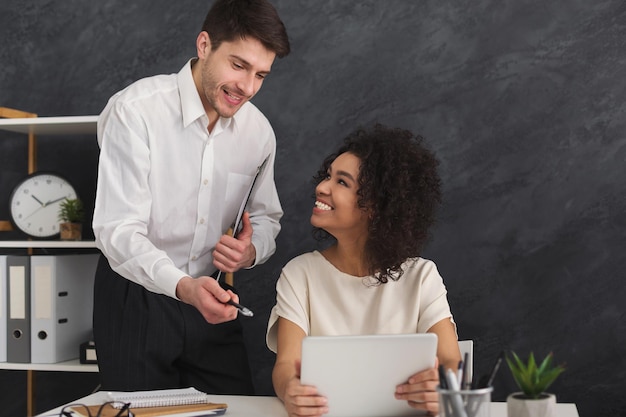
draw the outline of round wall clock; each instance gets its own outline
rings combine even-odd
[[[77,198],[75,189],[68,181],[59,175],[53,173],[37,172],[26,177],[15,187],[10,198],[10,213],[14,224],[18,229],[32,237],[43,238],[51,237],[59,233],[59,205],[65,198],[72,199]]]

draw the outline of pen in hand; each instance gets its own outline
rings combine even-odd
[[[247,316],[247,317],[251,317],[254,315],[252,311],[248,308],[230,299],[225,304],[231,305],[237,308],[241,314]],[[216,279],[219,283],[219,279],[222,271],[218,269],[218,275],[217,273]],[[232,284],[228,283],[226,283],[230,285]]]
[[[232,305],[233,306],[237,308],[241,314],[248,317],[252,317],[254,314],[251,310],[244,306],[230,299],[226,304]]]

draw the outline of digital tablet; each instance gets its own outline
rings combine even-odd
[[[302,384],[316,386],[319,392],[327,398],[329,411],[326,417],[388,417],[420,415],[420,411],[412,408],[403,400],[397,400],[394,396],[396,386],[407,381],[409,377],[417,372],[434,367],[437,348],[437,336],[432,333],[422,334],[340,336],[308,336],[303,339],[302,347],[301,380]]]

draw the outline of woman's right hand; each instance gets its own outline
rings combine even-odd
[[[299,376],[299,371],[298,374],[289,380],[285,388],[283,401],[289,417],[314,416],[321,416],[328,413],[327,401],[326,397],[319,395],[316,387],[308,385],[302,385]]]
[[[280,317],[277,324],[278,328],[277,341],[277,356],[272,375],[273,384],[276,394],[283,402],[289,417],[316,417],[328,413],[327,398],[319,394],[315,386],[301,384],[301,351],[302,341],[306,335],[298,325],[284,318]]]

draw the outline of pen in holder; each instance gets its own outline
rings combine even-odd
[[[466,390],[444,389],[440,387],[436,388],[439,394],[439,417],[490,417],[490,410],[491,394],[494,388],[490,386],[485,388]]]

